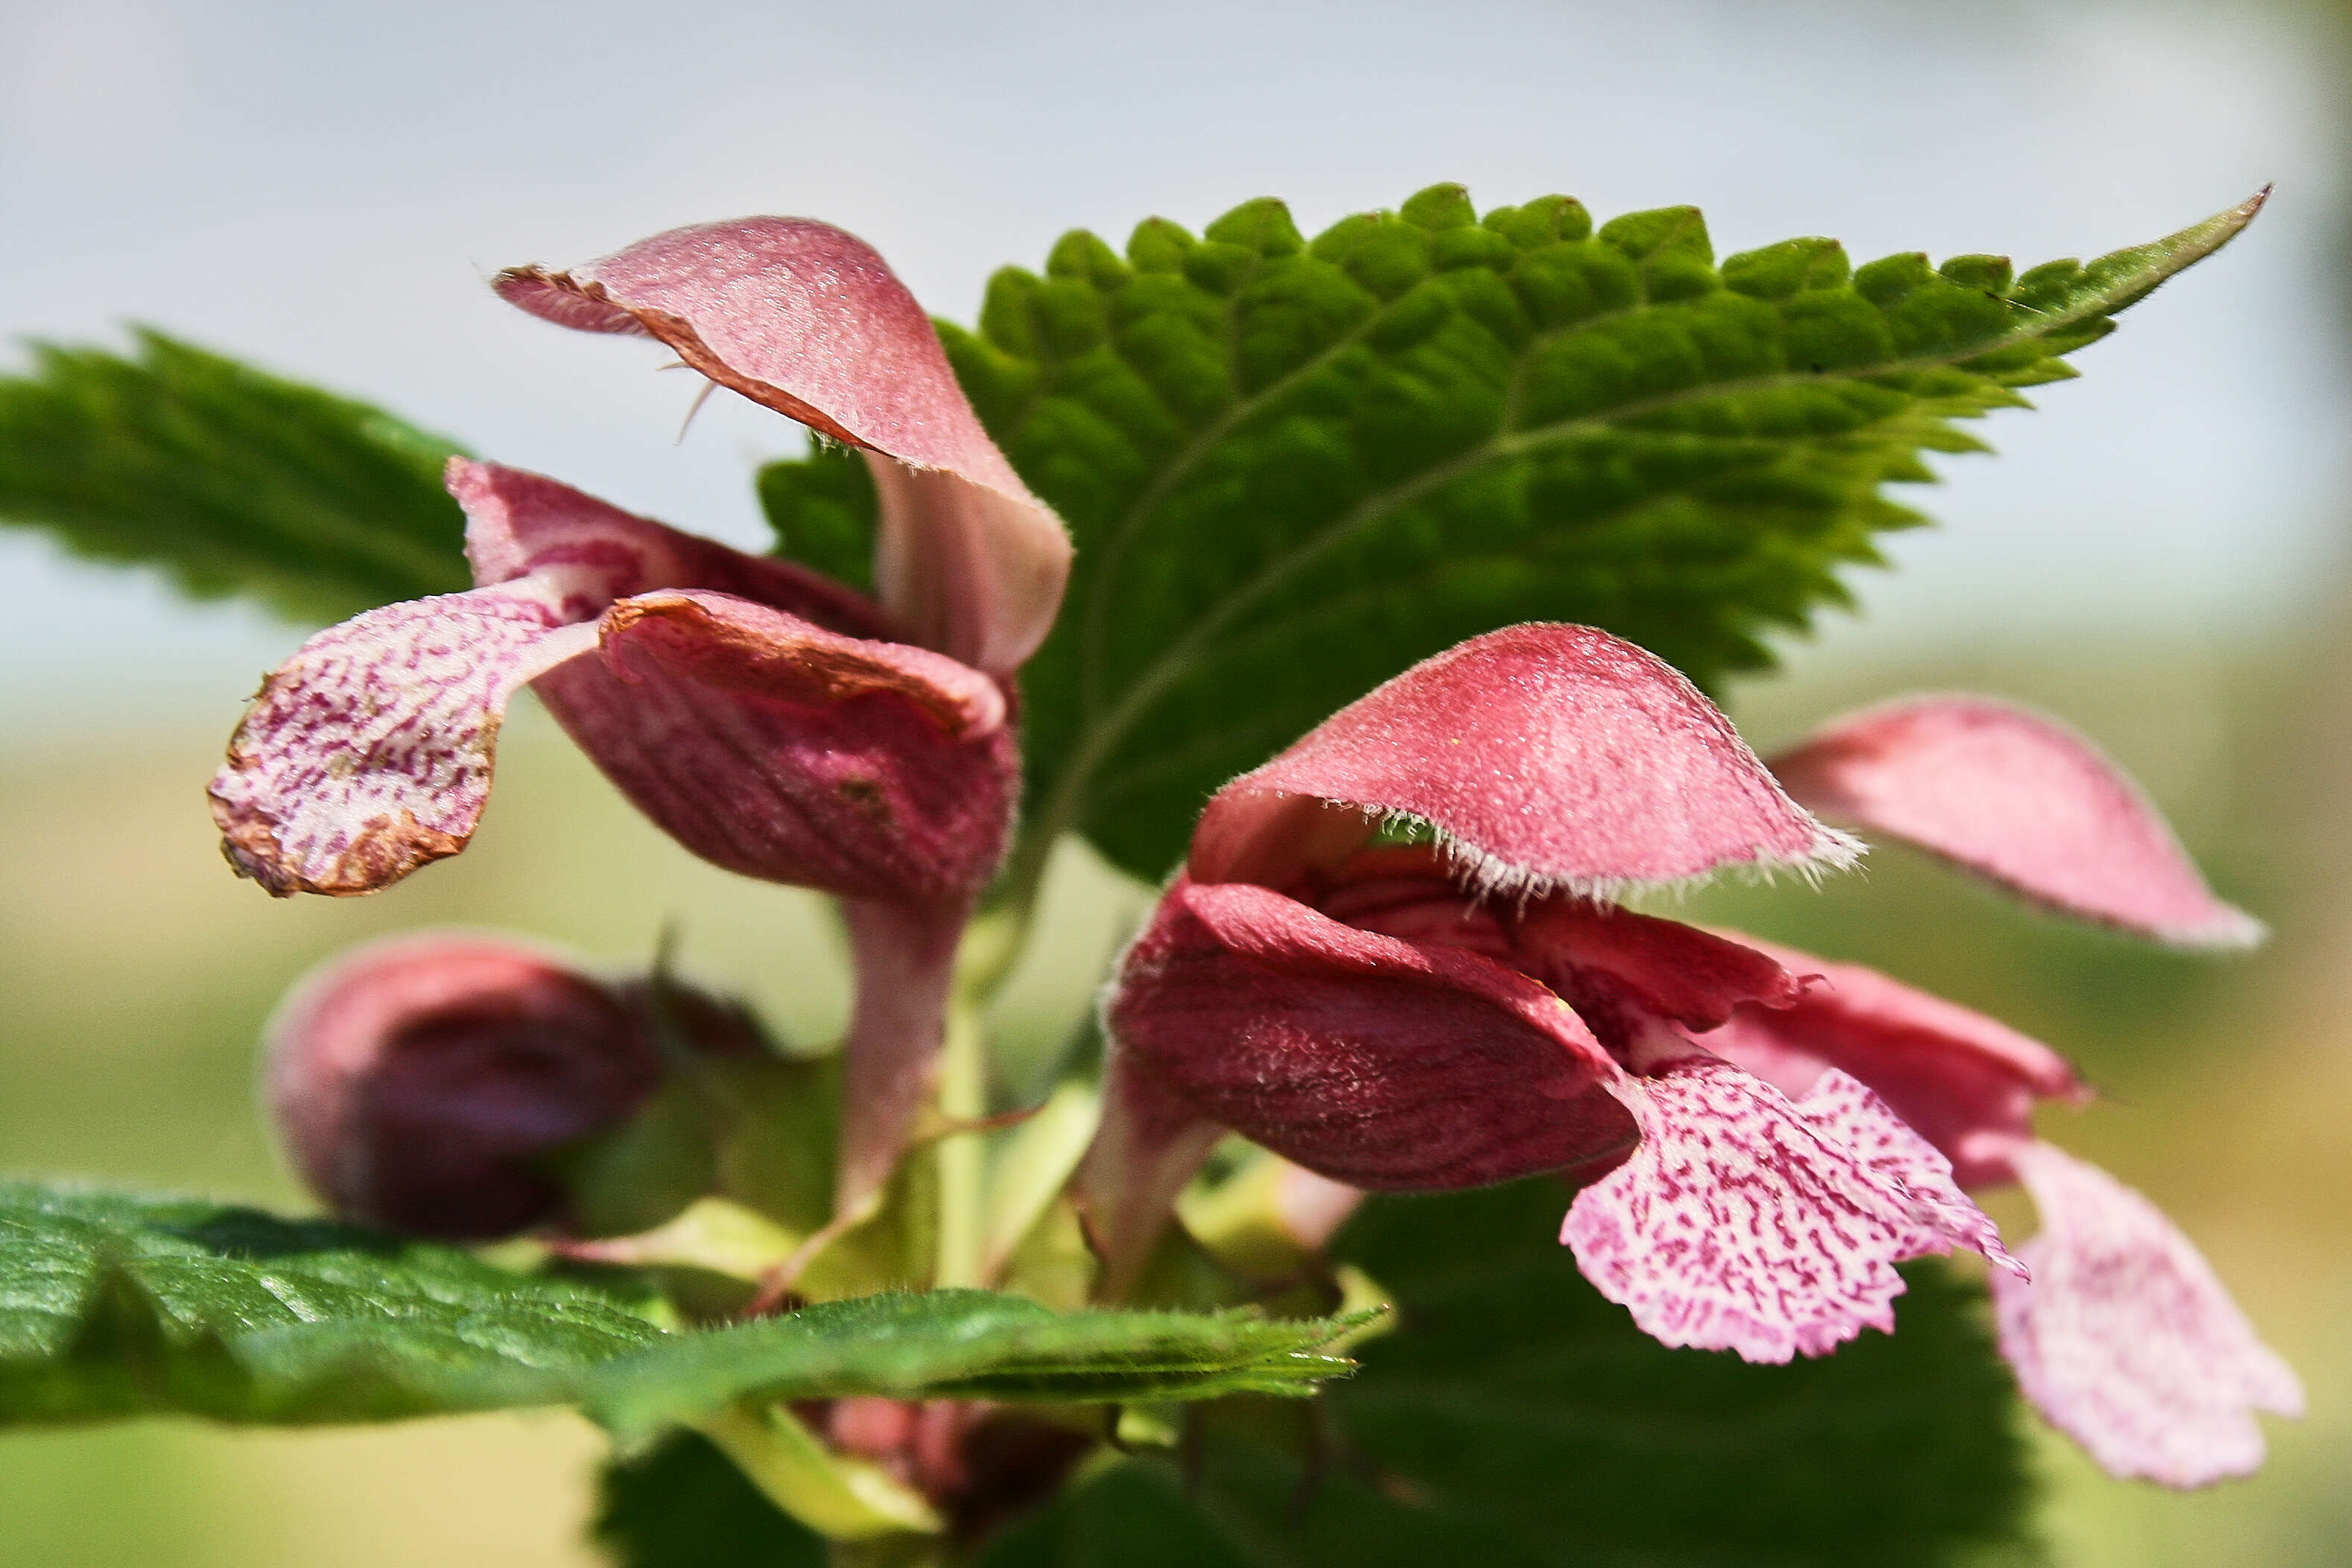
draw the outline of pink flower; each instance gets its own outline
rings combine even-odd
[[[2001,1347],[2032,1404],[2112,1472],[2187,1488],[2256,1469],[2265,1450],[2253,1409],[2299,1416],[2303,1395],[2294,1375],[2257,1336],[2191,1242],[2142,1196],[2033,1135],[2032,1108],[2039,1099],[2080,1105],[2091,1097],[2068,1063],[2045,1047],[1990,1019],[1856,965],[1833,964],[1743,937],[1742,942],[1823,980],[1783,1009],[1742,1007],[1706,1040],[1710,1049],[1800,1098],[1825,1073],[1843,1072],[1866,1083],[1953,1163],[1958,1181],[1973,1189],[2022,1183],[2041,1213],[2042,1230],[2018,1249],[2032,1276],[1993,1275],[1991,1284]]]
[[[695,852],[731,871],[843,896],[861,960],[860,1007],[851,1030],[843,1202],[860,1200],[880,1184],[929,1077],[952,953],[973,899],[1004,852],[1019,783],[1009,681],[1051,625],[1070,557],[1060,522],[1027,492],[977,423],[919,308],[872,250],[842,231],[804,220],[755,219],[673,231],[566,275],[523,268],[499,278],[505,298],[567,326],[659,336],[709,377],[866,452],[881,493],[877,602],[784,561],[748,554],[632,516],[551,480],[487,464],[453,460],[448,485],[467,511],[475,590],[376,610],[313,637],[265,683],[210,790],[231,863],[274,893],[368,893],[465,845],[488,800],[497,733],[508,701],[525,684],[638,808]]]
[[[2097,1426],[2084,1388],[2111,1375],[2139,1382],[2110,1403],[2218,1412],[2245,1429],[2248,1389],[2280,1403],[2283,1373],[2161,1218],[2077,1195],[2027,1252],[2060,1278],[2033,1285],[1960,1186],[2018,1178],[2054,1190],[2063,1156],[2025,1140],[2023,1117],[2035,1094],[2072,1094],[2074,1078],[2052,1054],[1979,1019],[1942,1045],[1933,1071],[1891,1071],[1888,1051],[1833,1048],[1832,1021],[1852,1025],[1851,974],[1811,960],[1614,907],[1609,897],[1734,866],[1810,868],[1847,864],[1859,847],[1809,817],[1694,687],[1642,651],[1588,628],[1525,625],[1472,640],[1391,682],[1217,795],[1201,819],[1188,864],[1127,956],[1105,1012],[1113,1039],[1105,1125],[1083,1176],[1090,1221],[1117,1283],[1131,1277],[1182,1184],[1227,1127],[1325,1177],[1367,1189],[1444,1190],[1555,1170],[1580,1186],[1561,1231],[1588,1278],[1663,1343],[1735,1350],[1751,1361],[1823,1354],[1866,1326],[1889,1330],[1901,1260],[1967,1246],[1993,1260],[2010,1352],[2030,1393],[2071,1431]],[[2205,908],[2181,893],[2178,851],[2139,800],[2072,737],[2020,716],[2048,744],[2041,754],[2001,725],[2012,771],[1978,776],[1989,810],[2104,828],[2162,877],[2090,876],[2113,850],[2075,841],[2024,862],[1998,857],[2000,835],[1964,808],[1911,812],[1911,835],[1965,862],[1989,861],[2043,898],[2177,936],[2240,935],[2245,925],[2185,872]],[[2207,1377],[2177,1350],[2231,1345],[2252,1350]],[[1911,992],[1913,1020],[1962,1011]],[[2160,1257],[2167,1295],[2137,1291]],[[1381,843],[1383,820],[1409,824],[1406,843]],[[2197,1464],[2134,1471],[2206,1479]],[[2041,793],[2041,817],[1999,781]],[[2150,1323],[2174,1337],[2143,1354]]]

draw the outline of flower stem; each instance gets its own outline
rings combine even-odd
[[[935,1149],[940,1181],[937,1258],[934,1282],[937,1287],[979,1287],[982,1282],[984,1238],[986,1153],[980,1133],[952,1133],[940,1139]],[[988,1068],[985,1035],[978,1003],[960,985],[950,1003],[939,1076],[939,1112],[950,1122],[973,1122],[986,1113]]]

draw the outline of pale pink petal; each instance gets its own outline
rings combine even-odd
[[[2183,946],[2229,947],[2252,945],[2264,935],[2260,923],[2215,897],[2154,806],[2117,768],[2084,738],[2050,718],[1988,698],[1956,695],[1905,699],[1847,716],[1770,765],[1791,794],[1816,810],[1913,843],[2059,911]]]
[[[1742,935],[1738,940],[1776,959],[1790,972],[1816,977],[1799,998],[1772,1007],[1744,1006],[1702,1040],[1706,1049],[1768,1080],[1793,1098],[1802,1098],[1828,1068],[1836,1068],[1868,1085],[1907,1124],[1953,1164],[1963,1186],[1999,1185],[2013,1180],[2008,1160],[2019,1142],[2032,1137],[2032,1107],[2042,1098],[2081,1103],[2089,1094],[2067,1061],[2047,1047],[1987,1016],[1912,988],[1861,965],[1831,962]]]
[[[1123,963],[1105,1015],[1132,1071],[1202,1119],[1231,1127],[1286,1158],[1333,1179],[1372,1189],[1437,1191],[1616,1159],[1633,1143],[1633,1124],[1600,1084],[1615,1068],[1576,1016],[1543,987],[1478,955],[1410,943],[1347,926],[1274,891],[1244,885],[1196,886],[1180,879]]]
[[[2265,1444],[2252,1410],[2300,1416],[2304,1395],[2294,1374],[2258,1336],[2192,1243],[2145,1197],[2103,1172],[2045,1144],[2020,1149],[2014,1162],[2042,1216],[2042,1229],[2018,1249],[2033,1273],[2031,1282],[1995,1274],[1992,1284],[2000,1341],[2026,1396],[2051,1423],[2074,1437],[2108,1471],[2184,1489],[2251,1473],[2263,1460]]]
[[[562,726],[635,805],[696,854],[742,874],[860,897],[921,905],[962,904],[996,867],[1009,832],[1018,763],[1002,691],[989,676],[920,647],[842,636],[785,612],[718,592],[659,591],[621,601],[601,621],[603,659],[571,663],[538,682],[536,691]]]
[[[1813,867],[1849,864],[1860,846],[1823,828],[1789,800],[1718,710],[1681,674],[1646,652],[1591,627],[1528,623],[1476,637],[1419,664],[1337,714],[1278,758],[1221,789],[1198,825],[1190,864],[1195,881],[1285,883],[1303,871],[1336,863],[1368,837],[1371,819],[1400,812],[1433,826],[1476,891],[1520,894],[1562,891],[1608,897],[1629,887],[1693,879],[1727,865]]]
[[[806,219],[762,217],[674,229],[567,273],[526,267],[500,274],[494,287],[510,302],[566,327],[656,336],[709,378],[835,439],[891,460],[874,464],[884,513],[877,567],[885,601],[911,622],[925,643],[1000,674],[1020,664],[1050,630],[1067,575],[1071,547],[1058,518],[1029,492],[972,414],[922,309],[875,251],[845,231]]]
[[[642,1012],[622,993],[561,958],[513,941],[439,933],[396,937],[347,952],[310,974],[287,998],[267,1030],[267,1092],[277,1125],[299,1175],[337,1214],[412,1235],[468,1239],[511,1234],[562,1210],[562,1187],[536,1163],[548,1153],[622,1120],[656,1086],[661,1057]]]
[[[1629,1160],[1577,1196],[1561,1230],[1581,1270],[1604,1296],[1627,1307],[1638,1326],[1667,1345],[1733,1350],[1748,1361],[1774,1363],[1825,1354],[1867,1327],[1893,1331],[1892,1300],[1906,1288],[1893,1264],[1906,1258],[1974,1243],[1981,1231],[1952,1228],[1950,1204],[1969,1207],[1946,1183],[1929,1196],[1908,1185],[1926,1166],[1888,1156],[1901,1125],[1864,1091],[1832,1073],[1822,1084],[1832,1092],[1811,1114],[1734,1065],[1699,1054],[1673,1062],[1653,1076],[1622,1080],[1615,1092],[1640,1123],[1643,1143]]]
[[[593,627],[567,624],[583,590],[559,571],[382,608],[316,634],[268,678],[229,742],[227,758],[208,791],[226,854],[236,870],[280,897],[298,892],[346,895],[372,892],[465,846],[488,800],[498,732],[509,700],[522,685],[593,647]]]

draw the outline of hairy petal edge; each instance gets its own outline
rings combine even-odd
[[[1725,866],[1842,868],[1859,855],[1861,845],[1823,827],[1790,800],[1720,712],[1677,671],[1636,646],[1590,627],[1534,622],[1475,637],[1413,667],[1338,713],[1272,761],[1228,784],[1209,804],[1194,837],[1189,869],[1200,883],[1246,881],[1281,886],[1303,871],[1327,869],[1363,842],[1380,817],[1402,815],[1430,825],[1475,893],[1523,896],[1567,891],[1607,900],[1632,887],[1690,881]],[[1352,836],[1318,820],[1335,808],[1358,819]]]
[[[1017,668],[1050,631],[1066,580],[1072,548],[1059,518],[1029,491],[977,421],[920,307],[874,249],[843,230],[805,218],[756,217],[670,230],[566,273],[530,267],[501,272],[493,285],[503,298],[546,319],[580,329],[655,336],[711,381],[871,455],[882,507],[877,574],[885,601],[930,646],[997,674]]]

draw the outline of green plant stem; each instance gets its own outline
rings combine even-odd
[[[938,1287],[977,1287],[982,1284],[985,1217],[987,1212],[985,1150],[979,1132],[951,1133],[939,1139],[935,1151],[940,1178],[937,1262],[933,1284]],[[985,1114],[988,1071],[985,1034],[977,1004],[960,987],[950,1006],[939,1077],[938,1110],[950,1122],[971,1122]]]

